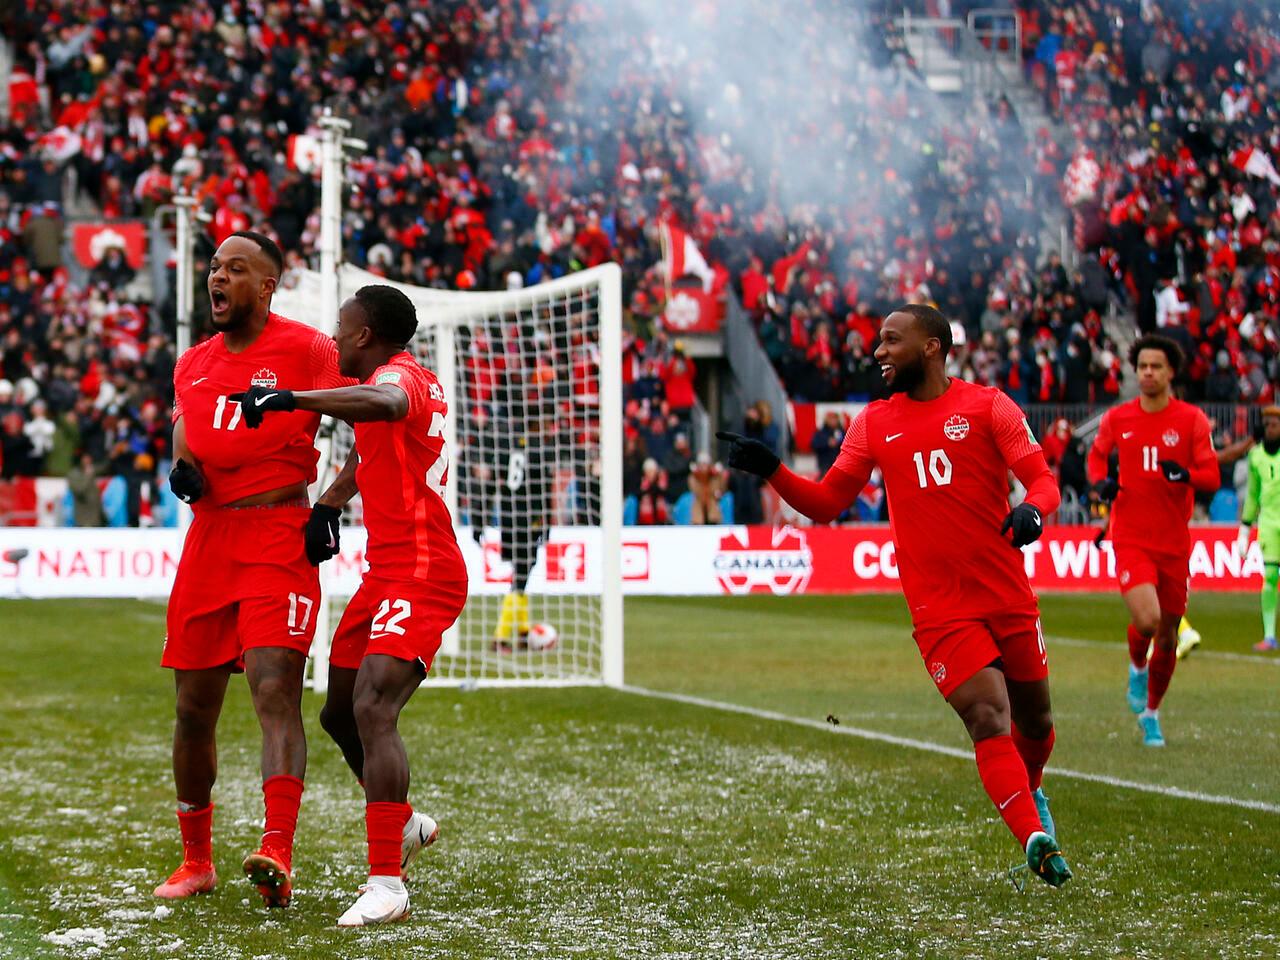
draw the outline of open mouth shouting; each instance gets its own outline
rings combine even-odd
[[[210,290],[211,311],[214,317],[220,319],[224,318],[230,310],[230,299],[226,291],[221,286]]]

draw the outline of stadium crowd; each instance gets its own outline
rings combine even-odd
[[[953,375],[1001,387],[1021,403],[1105,403],[1119,396],[1125,363],[1101,322],[1113,297],[1133,305],[1142,328],[1161,326],[1189,347],[1188,396],[1247,403],[1271,398],[1277,371],[1280,227],[1271,159],[1280,140],[1274,85],[1280,65],[1273,12],[1211,0],[1187,0],[1173,16],[1139,0],[1019,1],[1028,74],[1072,135],[1073,148],[1023,126],[1003,99],[949,115],[922,86],[891,20],[898,8],[798,0],[818,29],[789,33],[813,96],[796,98],[761,134],[757,107],[770,105],[768,83],[727,77],[645,22],[619,29],[596,4],[413,0],[384,5],[229,2],[206,6],[126,0],[101,9],[65,0],[25,0],[9,23],[16,58],[8,124],[0,132],[0,420],[4,475],[66,472],[87,451],[94,471],[146,483],[168,456],[173,302],[162,305],[163,331],[148,335],[142,305],[122,298],[131,273],[116,255],[76,282],[63,259],[67,179],[107,217],[147,217],[180,187],[194,192],[211,216],[201,256],[236,229],[261,228],[277,237],[293,265],[316,264],[318,187],[306,149],[323,108],[351,118],[369,153],[352,159],[343,235],[346,258],[397,281],[467,290],[529,285],[613,259],[623,264],[626,311],[627,486],[641,522],[755,517],[759,491],[734,489],[710,450],[695,450],[690,425],[696,367],[658,322],[665,294],[657,225],[666,221],[687,230],[711,265],[707,282],[740,298],[791,398],[812,401],[871,399],[882,390],[873,353],[882,316],[903,300],[935,301],[954,321]],[[1071,270],[1040,244],[1042,208],[1065,203],[1075,219],[1080,268]],[[782,28],[794,5],[751,0],[720,11],[715,31],[753,24]],[[832,62],[821,45],[832,34],[856,39],[866,55]],[[778,442],[767,405],[746,427]],[[711,32],[715,4],[692,4],[694,26]]]

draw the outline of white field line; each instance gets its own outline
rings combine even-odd
[[[837,726],[824,722],[746,706],[689,695],[625,685],[617,689],[640,696],[682,703],[705,708],[821,730],[830,733],[849,736],[962,759],[972,762],[974,752],[941,744],[841,724]],[[1112,787],[1207,803],[1280,814],[1280,804],[1206,793],[1174,787],[1127,780],[1106,775],[1065,769],[1056,766],[1048,768],[1050,778],[1060,777],[1103,784]]]
[[[1280,656],[1261,654],[1245,654],[1223,651],[1205,650],[1202,646],[1188,656],[1188,660],[1210,659],[1230,661],[1267,664],[1273,666],[1280,666]],[[1049,645],[1058,644],[1081,647],[1111,647],[1127,649],[1127,645],[1122,642],[1045,635]]]

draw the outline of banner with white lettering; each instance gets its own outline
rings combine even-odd
[[[896,553],[887,525],[837,528],[701,527],[631,527],[623,529],[621,567],[624,593],[631,595],[695,595],[896,593],[899,589]],[[0,528],[0,597],[164,597],[170,590],[181,552],[181,534],[178,530]],[[1045,591],[1114,591],[1114,558],[1109,541],[1094,547],[1095,527],[1050,527],[1039,541],[1023,550],[1025,567],[1034,589]],[[527,588],[533,593],[598,594],[602,587],[601,538],[597,528],[556,527],[542,546]],[[1234,551],[1235,527],[1195,527],[1189,569],[1192,590],[1253,591],[1260,586],[1263,562],[1256,542],[1243,558]],[[479,539],[462,529],[457,536],[469,569],[472,595],[498,595],[510,590],[511,566],[503,557],[498,530],[487,530]],[[355,528],[343,530],[340,555],[322,568],[328,590],[339,595],[354,593],[364,568],[365,531]]]

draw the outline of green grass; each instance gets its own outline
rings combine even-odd
[[[1060,892],[1036,885],[1020,896],[1001,877],[1018,852],[979,787],[972,762],[815,729],[608,690],[420,692],[402,723],[414,763],[413,801],[442,821],[441,842],[414,867],[412,918],[390,929],[340,931],[331,926],[364,877],[362,806],[355,784],[315,722],[320,701],[309,693],[305,706],[312,753],[296,854],[298,894],[289,911],[266,913],[239,873],[238,861],[256,845],[261,817],[256,728],[242,681],[233,684],[220,730],[221,778],[215,793],[219,890],[157,914],[150,890],[175,865],[178,849],[168,757],[172,704],[171,680],[158,666],[163,608],[143,602],[6,602],[0,613],[0,957],[260,958],[275,957],[625,958],[1086,957],[1275,957],[1280,951],[1280,814],[1145,793],[1049,774],[1046,783],[1076,880]],[[627,682],[786,713],[964,748],[964,731],[932,688],[916,653],[900,598],[635,599],[627,604]],[[1272,661],[1198,655],[1180,666],[1163,713],[1169,748],[1144,751],[1123,700],[1123,610],[1116,596],[1046,597],[1042,604],[1050,647],[1060,768],[1275,804],[1280,803],[1280,667]],[[1193,597],[1193,618],[1205,637],[1204,653],[1245,652],[1256,631],[1255,597]]]

